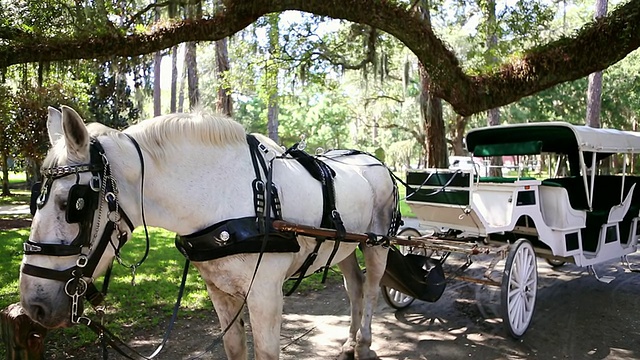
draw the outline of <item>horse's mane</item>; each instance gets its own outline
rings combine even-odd
[[[133,136],[142,148],[146,150],[154,159],[159,159],[172,150],[172,146],[182,141],[218,146],[222,146],[246,143],[246,132],[242,125],[228,117],[218,114],[213,114],[200,110],[190,113],[180,113],[161,116],[143,121],[123,131]]]
[[[246,144],[246,133],[243,126],[231,118],[218,114],[214,114],[201,110],[197,110],[192,113],[179,113],[165,115],[145,120],[128,128],[124,132],[134,137],[140,146],[156,161],[162,158],[168,153],[174,150],[179,143],[198,143],[217,146],[224,146]],[[91,123],[86,126],[91,137],[108,136],[116,140],[116,145],[122,149],[128,141],[122,133],[99,123]],[[66,163],[66,154],[64,141],[59,141],[49,152],[42,167],[52,167],[59,163]],[[278,154],[282,154],[282,149],[270,139],[260,134],[255,134],[261,142],[274,149]]]

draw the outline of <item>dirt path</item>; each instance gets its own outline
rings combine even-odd
[[[435,303],[416,302],[404,311],[394,312],[380,298],[374,323],[374,338],[373,347],[381,358],[387,360],[424,359],[459,359],[466,358],[491,359],[640,359],[640,274],[628,272],[619,262],[613,261],[596,267],[600,274],[615,276],[615,280],[609,284],[600,283],[581,268],[571,265],[554,270],[543,261],[539,261],[539,285],[536,312],[533,323],[522,340],[516,341],[506,336],[499,315],[499,289],[459,282],[452,282],[440,300]],[[315,360],[336,358],[348,327],[348,304],[344,290],[340,284],[334,284],[319,292],[291,296],[286,299],[284,320],[281,338],[281,359],[306,359]],[[209,344],[211,336],[219,331],[215,317],[211,315],[212,320],[179,320],[173,338],[159,359],[185,359],[197,354]],[[152,348],[143,344],[157,343],[158,339],[144,337],[132,343],[144,352]],[[206,355],[202,359],[225,359],[222,345],[217,345],[213,352]],[[97,346],[75,356],[82,359],[100,358]],[[640,266],[640,255],[632,255],[630,259]],[[480,271],[479,267],[469,269],[472,273]],[[155,333],[162,333],[160,327]]]

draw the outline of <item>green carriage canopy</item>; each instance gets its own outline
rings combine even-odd
[[[574,125],[563,122],[540,122],[536,123],[512,124],[480,128],[470,130],[466,138],[467,149],[476,156],[527,155],[538,154],[542,152],[547,152],[573,155],[580,151],[612,154],[613,153],[640,153],[640,133],[611,129],[605,129]]]

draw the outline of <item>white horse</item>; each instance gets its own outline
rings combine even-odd
[[[51,147],[43,165],[44,184],[25,249],[20,280],[21,304],[30,317],[48,328],[71,326],[81,316],[82,308],[77,295],[82,295],[87,284],[106,271],[123,239],[130,235],[131,229],[145,224],[163,228],[181,235],[192,234],[224,220],[256,216],[252,184],[256,176],[245,131],[241,125],[226,117],[201,113],[168,115],[144,121],[121,132],[96,124],[87,125],[73,109],[63,106],[61,112],[49,107],[48,129]],[[316,245],[316,238],[298,236],[299,252],[266,252],[258,265],[258,253],[238,254],[194,263],[205,282],[222,327],[230,326],[223,340],[228,359],[247,359],[246,336],[242,321],[234,317],[246,303],[251,321],[256,359],[279,359],[283,300],[283,282],[298,271]],[[374,158],[365,154],[332,158],[329,152],[326,162],[335,172],[335,203],[347,232],[386,234],[392,226],[397,204],[395,185],[386,168]],[[377,354],[371,348],[371,322],[378,295],[379,282],[385,270],[387,250],[384,246],[362,246],[367,269],[365,277],[354,256],[357,243],[342,241],[331,262],[341,268],[351,305],[351,320],[348,337],[341,349],[340,358],[377,359]],[[275,158],[272,163],[273,182],[278,190],[283,220],[318,227],[324,212],[321,185],[295,160]],[[310,273],[327,264],[333,249],[333,241],[325,241],[319,248],[317,259],[306,273]],[[282,155],[283,151],[265,137],[259,136],[260,155],[268,158]],[[76,183],[87,192],[95,191],[100,197],[78,195],[72,188]],[[89,214],[81,212],[86,203],[95,205]],[[126,214],[127,221],[119,221],[119,213]],[[92,139],[100,143],[97,154]],[[98,245],[105,238],[108,245]]]

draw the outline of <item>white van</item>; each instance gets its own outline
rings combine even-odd
[[[449,170],[473,170],[479,176],[484,177],[488,176],[488,169],[486,165],[479,159],[475,159],[470,156],[449,156]]]

